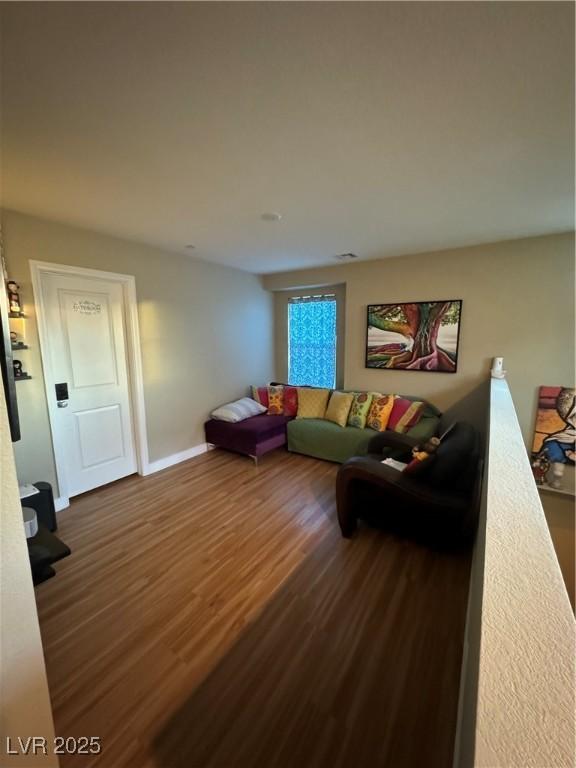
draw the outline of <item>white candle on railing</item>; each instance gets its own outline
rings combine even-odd
[[[497,378],[504,378],[506,372],[503,368],[503,359],[504,358],[500,357],[493,358],[493,363],[492,367],[491,372],[492,377]]]

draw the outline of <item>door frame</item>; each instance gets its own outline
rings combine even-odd
[[[64,452],[53,436],[57,416],[56,403],[53,395],[55,381],[48,352],[49,346],[49,336],[41,282],[43,275],[51,274],[99,279],[120,284],[122,288],[124,304],[123,311],[125,324],[127,367],[132,418],[132,425],[136,456],[138,474],[145,475],[149,473],[149,458],[146,423],[143,376],[135,277],[130,275],[34,260],[29,260],[31,273],[45,392],[50,423],[50,431],[59,490],[58,507],[61,509],[69,506],[68,484]]]

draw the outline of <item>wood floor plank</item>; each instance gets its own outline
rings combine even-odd
[[[38,586],[36,593],[57,733],[64,736],[101,736],[103,753],[95,757],[65,756],[61,765],[104,768],[213,768],[389,766],[393,768],[451,766],[470,561],[469,553],[442,553],[364,526],[351,542],[340,537],[335,514],[335,465],[279,451],[267,455],[258,467],[241,456],[215,451],[147,478],[133,476],[78,498],[59,517],[59,535],[73,550],[72,556],[58,564],[58,577]]]

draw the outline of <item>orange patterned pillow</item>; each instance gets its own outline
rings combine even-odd
[[[394,403],[394,395],[383,395],[379,393],[372,393],[372,402],[366,423],[366,426],[380,432],[386,429]]]
[[[284,411],[284,388],[281,386],[268,386],[268,414],[273,415],[283,415]]]

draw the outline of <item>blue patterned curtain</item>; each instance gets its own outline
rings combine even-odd
[[[288,372],[288,380],[291,385],[304,385],[334,388],[336,379],[336,297],[314,297],[309,299],[294,299],[289,301],[288,310],[289,361]]]

